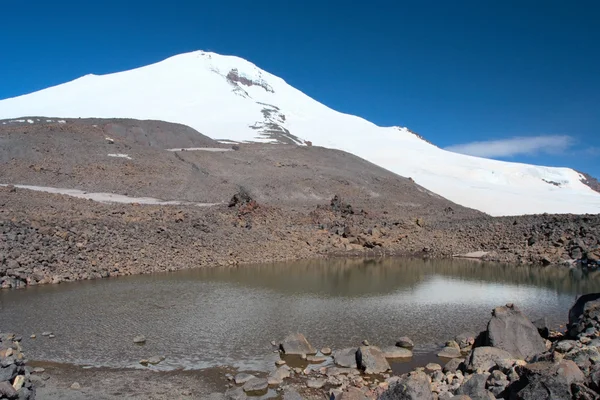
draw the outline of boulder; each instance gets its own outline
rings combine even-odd
[[[471,371],[488,371],[496,366],[498,361],[502,360],[513,359],[512,355],[506,351],[495,347],[484,346],[475,348],[471,353],[467,366],[467,369]]]
[[[356,363],[359,369],[360,369],[367,374],[379,374],[389,370],[390,366],[383,353],[377,346],[360,346],[356,353]]]
[[[227,400],[244,400],[248,399],[248,396],[246,395],[241,387],[237,388],[233,388],[226,391],[224,397]]]
[[[533,363],[520,367],[520,371],[521,379],[519,383],[522,389],[517,391],[515,398],[524,400],[545,399],[570,399],[572,395],[572,386],[578,384],[585,382],[585,377],[580,369],[572,361],[564,360],[558,363],[546,362],[539,362]]]
[[[425,373],[419,372],[401,376],[388,390],[381,394],[378,400],[433,400],[434,398],[428,376]]]
[[[337,366],[345,368],[352,368],[356,369],[357,367],[356,356],[357,348],[345,348],[347,349],[337,350],[333,352],[333,356],[334,362]]]
[[[309,379],[306,383],[306,384],[308,388],[317,389],[321,389],[326,383],[327,382],[326,379],[318,378],[320,379]]]
[[[17,374],[17,367],[15,364],[11,364],[3,368],[0,368],[0,382],[7,381],[12,381],[12,380]]]
[[[299,333],[295,333],[287,336],[280,344],[280,348],[285,354],[292,355],[313,355],[317,353],[317,351],[307,340],[303,335]]]
[[[413,349],[414,347],[414,343],[410,338],[406,337],[400,337],[396,343],[396,346],[408,349]]]
[[[523,359],[546,351],[546,344],[537,329],[525,315],[517,308],[510,303],[509,305],[495,308],[492,313],[492,317],[488,323],[487,336],[489,345],[506,351],[510,353],[516,358]]]
[[[384,354],[384,357],[388,359],[399,359],[410,358],[413,356],[413,352],[409,349],[395,346],[387,346],[389,347],[384,347],[382,350]]]
[[[495,396],[490,392],[486,390],[487,375],[483,374],[473,374],[463,382],[456,392],[456,394],[469,396],[473,400],[494,400]]]

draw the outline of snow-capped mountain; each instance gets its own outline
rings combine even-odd
[[[185,124],[208,136],[220,140],[309,144],[340,149],[357,155],[403,176],[412,178],[420,185],[457,203],[495,215],[512,215],[542,213],[600,213],[600,195],[582,182],[583,176],[570,168],[555,168],[497,161],[453,153],[437,147],[403,127],[380,127],[359,117],[338,112],[329,108],[289,85],[282,79],[262,70],[244,59],[200,51],[175,56],[158,63],[128,71],[100,76],[88,75],[70,82],[26,95],[0,101],[0,120],[31,115],[54,117],[88,117],[154,119]]]

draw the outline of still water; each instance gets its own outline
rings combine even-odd
[[[478,332],[484,328],[493,307],[512,301],[532,319],[546,316],[555,328],[566,321],[568,310],[578,294],[600,291],[600,275],[561,268],[533,268],[469,262],[461,260],[421,260],[387,259],[374,261],[352,260],[333,260],[208,269],[34,287],[21,290],[0,291],[0,330],[23,333],[26,353],[30,359],[62,362],[94,366],[139,367],[139,360],[155,355],[164,355],[167,359],[157,367],[163,369],[187,368],[198,369],[224,365],[243,369],[264,370],[270,369],[276,356],[270,343],[294,331],[302,332],[318,348],[327,346],[336,349],[357,345],[364,339],[381,346],[393,345],[399,336],[410,336],[416,343],[415,356],[432,353],[443,342],[464,331]],[[140,333],[148,337],[145,346],[133,345],[132,338]],[[57,338],[42,337],[42,331],[52,331]],[[38,335],[36,339],[28,338],[31,333]]]

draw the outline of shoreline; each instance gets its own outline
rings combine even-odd
[[[0,287],[9,288],[157,272],[210,267],[312,259],[405,257],[441,259],[478,252],[479,260],[522,265],[573,265],[575,258],[595,260],[600,256],[600,215],[548,215],[513,217],[456,218],[451,215],[415,217],[395,215],[384,209],[362,211],[336,197],[329,203],[313,207],[289,207],[261,205],[249,198],[229,207],[224,205],[203,209],[196,207],[104,204],[52,194],[0,187],[0,203],[5,205],[0,211]]]

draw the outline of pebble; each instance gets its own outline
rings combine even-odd
[[[286,364],[286,361],[282,360],[278,360],[274,363],[278,366],[281,366]]]
[[[81,389],[81,385],[77,382],[75,382],[69,387],[74,390],[79,390]]]
[[[331,348],[327,347],[325,347],[321,349],[321,353],[326,356],[331,354],[332,352]]]
[[[42,333],[42,336],[49,336],[53,333],[52,332],[46,331]]]
[[[363,340],[362,343],[364,346],[368,346],[370,345],[368,340]]]
[[[33,339],[37,338],[36,337],[36,335],[35,334],[31,334],[30,338]]]
[[[143,335],[138,335],[133,338],[133,342],[137,344],[142,344],[146,342],[146,337]]]
[[[44,373],[45,371],[45,369],[41,367],[36,367],[33,369],[33,373]]]
[[[441,371],[442,369],[441,365],[434,363],[428,363],[425,367],[425,372],[430,373],[436,372],[437,371]]]
[[[50,334],[49,336],[48,334],[48,338],[55,338],[55,335],[54,334]]]

